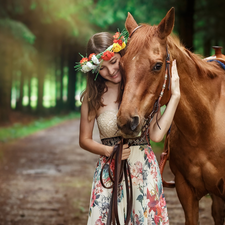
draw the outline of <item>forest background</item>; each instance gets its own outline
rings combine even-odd
[[[4,126],[12,120],[12,116],[16,112],[28,117],[31,115],[37,117],[43,117],[62,114],[66,114],[80,110],[80,93],[85,89],[86,81],[85,75],[74,70],[75,62],[79,62],[81,58],[79,54],[86,55],[86,44],[91,35],[97,32],[106,31],[113,33],[124,28],[127,12],[130,12],[138,23],[158,24],[172,6],[175,7],[176,13],[174,32],[187,49],[206,57],[215,54],[211,47],[215,45],[225,46],[225,31],[224,27],[225,17],[225,0],[219,0],[210,1],[206,0],[123,0],[32,0],[0,0],[0,126]]]

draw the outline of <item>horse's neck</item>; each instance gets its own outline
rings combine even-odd
[[[184,131],[186,136],[199,137],[198,133],[203,133],[211,128],[212,128],[213,112],[215,102],[218,95],[214,92],[220,91],[215,86],[219,84],[215,79],[211,79],[205,74],[199,74],[199,72],[195,65],[194,61],[188,57],[185,52],[180,51],[172,54],[172,58],[176,59],[178,67],[178,73],[180,78],[180,82],[181,98],[175,115],[174,120],[179,130]]]

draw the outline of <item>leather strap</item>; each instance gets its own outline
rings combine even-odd
[[[141,25],[140,25],[134,29],[129,36],[130,39],[132,36],[135,32],[135,31],[141,27],[143,26]]]
[[[133,199],[132,184],[131,175],[129,167],[127,160],[121,160],[122,158],[123,144],[126,140],[122,139],[119,143],[114,146],[112,154],[109,156],[102,168],[100,175],[100,180],[103,187],[108,189],[112,188],[113,189],[112,194],[106,225],[108,225],[115,224],[120,225],[119,217],[118,212],[118,201],[117,203],[118,195],[119,191],[118,193],[119,186],[123,179],[123,177],[125,178],[125,182],[127,197],[127,214],[126,218],[125,225],[128,225],[131,216]],[[105,185],[102,177],[104,169],[108,163],[109,161],[108,172],[109,176],[112,183],[112,185],[108,186]],[[110,165],[113,159],[115,159],[115,170],[112,172],[110,168]]]
[[[160,161],[159,165],[162,181],[164,187],[170,188],[174,188],[175,186],[175,181],[164,181],[163,176],[163,171],[166,164],[167,160],[169,160],[170,150],[170,129],[167,133],[164,145],[164,147],[163,151],[160,156]]]

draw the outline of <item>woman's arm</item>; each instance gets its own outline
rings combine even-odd
[[[161,117],[160,109],[159,111],[153,118],[150,124],[149,135],[150,135],[150,139],[155,142],[159,142],[161,141],[168,130],[172,123],[175,112],[180,99],[180,93],[179,78],[176,65],[176,61],[174,60],[172,64],[172,69],[171,88],[171,97],[165,111]],[[159,128],[156,122],[156,117],[158,113],[158,123],[161,129],[161,131]]]
[[[89,122],[88,117],[88,107],[87,100],[85,97],[81,107],[80,129],[79,141],[80,147],[86,150],[99,155],[103,155],[109,157],[112,152],[113,148],[110,146],[103,145],[93,140],[92,137],[95,119],[95,114]]]
[[[95,119],[96,114],[95,116],[94,114],[92,118],[89,122],[88,117],[88,106],[87,101],[85,98],[84,100],[81,107],[81,113],[80,126],[80,130],[79,141],[80,147],[95,154],[102,155],[109,157],[113,150],[113,146],[107,146],[99,143],[93,140],[92,137]],[[128,158],[130,154],[130,149],[128,146],[128,144],[124,144],[123,146],[122,159],[123,160]]]

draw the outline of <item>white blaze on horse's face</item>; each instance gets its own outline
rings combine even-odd
[[[124,90],[123,97],[118,114],[118,126],[122,133],[135,136],[139,133],[142,127],[144,119],[149,115],[153,108],[154,103],[158,98],[160,94],[164,80],[166,67],[166,39],[172,30],[174,22],[174,11],[172,8],[158,26],[143,25],[133,33],[132,37],[131,37],[127,47],[126,53],[121,60],[121,70],[124,77]],[[126,21],[126,27],[130,35],[138,25],[130,14],[129,14]]]

